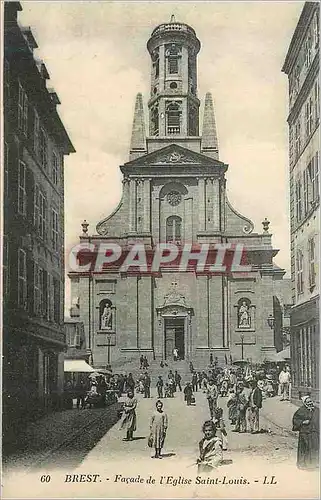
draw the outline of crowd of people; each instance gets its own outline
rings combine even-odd
[[[168,425],[168,417],[164,408],[164,398],[174,398],[177,391],[183,392],[187,407],[195,404],[195,392],[203,391],[208,403],[209,417],[202,426],[203,437],[199,443],[199,455],[196,461],[199,472],[209,473],[223,462],[223,452],[228,449],[228,436],[224,416],[223,408],[218,405],[219,398],[226,398],[227,415],[230,422],[233,427],[232,432],[257,434],[261,432],[259,416],[263,401],[269,395],[266,389],[266,375],[259,372],[254,372],[248,368],[236,367],[232,366],[221,369],[214,365],[209,371],[196,371],[190,366],[191,375],[190,380],[183,388],[181,375],[177,371],[169,370],[167,375],[159,375],[156,380],[157,401],[150,422],[150,432],[147,445],[155,450],[154,458],[162,459],[162,451],[165,442]],[[318,418],[318,411],[310,397],[303,398],[304,406],[297,411],[293,418],[293,430],[299,431],[298,462],[298,468],[314,468],[318,462],[319,425]],[[126,433],[124,440],[129,441],[133,440],[133,434],[136,429],[136,415],[137,401],[134,390],[130,389],[124,402],[121,427]],[[281,401],[289,399],[290,373],[289,367],[285,366],[279,374],[279,393]],[[138,392],[142,392],[146,398],[151,397],[150,389],[152,380],[146,371],[139,376],[138,384],[132,383]]]
[[[182,377],[178,370],[169,369],[164,361],[160,362],[161,373],[154,381],[157,397],[154,411],[150,421],[150,432],[147,445],[155,450],[154,458],[161,459],[168,426],[168,419],[164,406],[164,398],[174,398],[177,392],[182,393],[187,406],[196,405],[195,393],[202,392],[207,400],[209,416],[202,426],[203,437],[199,443],[199,456],[196,461],[199,472],[208,472],[218,466],[223,461],[223,452],[228,449],[228,435],[225,421],[229,420],[232,432],[257,434],[261,432],[260,425],[260,412],[264,399],[278,394],[281,401],[289,401],[291,397],[291,374],[289,365],[283,366],[276,377],[267,371],[260,369],[253,370],[247,365],[238,366],[227,365],[223,368],[218,366],[217,360],[212,358],[209,369],[204,371],[196,371],[191,361],[189,367],[190,375],[186,384],[182,384]],[[78,409],[101,406],[114,402],[126,393],[122,406],[121,429],[125,431],[124,441],[132,441],[137,427],[136,411],[138,400],[135,394],[142,394],[144,398],[151,398],[151,377],[148,371],[149,365],[146,356],[140,356],[140,366],[141,372],[136,381],[131,373],[95,373],[85,377],[81,375],[73,385],[69,379],[65,385],[65,408],[72,408],[74,398]],[[305,469],[315,468],[319,460],[319,410],[308,395],[302,398],[303,405],[293,415],[293,431],[299,432],[297,462],[298,467]],[[218,403],[224,399],[226,403],[226,417],[223,409]]]

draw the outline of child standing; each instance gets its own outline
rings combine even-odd
[[[161,459],[162,458],[161,454],[161,450],[163,447],[166,435],[168,424],[168,419],[167,415],[163,410],[163,404],[161,400],[157,400],[156,405],[156,410],[153,414],[151,419],[150,428],[150,437],[152,444],[155,449],[155,456],[152,458],[157,458]]]
[[[221,464],[223,457],[222,447],[222,443],[220,439],[216,435],[216,427],[213,421],[209,420],[204,422],[202,429],[204,436],[199,443],[199,458],[197,459],[198,469],[198,473],[208,473],[212,472],[215,468]]]
[[[167,398],[172,397],[169,385],[166,381],[164,388],[164,397]]]

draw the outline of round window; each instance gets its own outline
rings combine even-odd
[[[172,191],[167,194],[167,200],[169,204],[173,206],[176,206],[181,202],[182,198],[182,194],[176,191]]]
[[[173,89],[177,89],[177,83],[175,82],[171,82],[170,84],[170,88]]]

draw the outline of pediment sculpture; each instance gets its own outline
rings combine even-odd
[[[186,303],[185,296],[181,294],[177,291],[177,283],[173,282],[172,285],[171,289],[168,294],[167,293],[164,297],[164,302],[163,307],[170,305],[178,305],[186,307]]]

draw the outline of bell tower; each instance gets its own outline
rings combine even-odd
[[[148,103],[149,113],[149,137],[162,139],[169,138],[174,139],[199,136],[199,110],[200,102],[197,96],[197,55],[201,46],[194,29],[186,24],[176,22],[173,15],[171,21],[156,27],[152,33],[147,45],[151,60],[151,81],[150,98]]]

